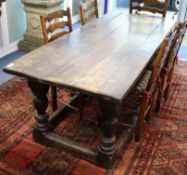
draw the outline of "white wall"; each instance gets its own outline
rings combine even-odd
[[[26,28],[26,23],[25,14],[23,8],[24,7],[20,0],[8,0],[6,1],[7,15],[8,24],[9,36],[9,42],[11,43],[18,40],[23,37],[23,33],[25,32]]]
[[[0,58],[18,49],[17,45],[20,39],[21,40],[22,38],[26,28],[25,15],[23,8],[23,6],[20,0],[8,0],[2,3],[2,15],[0,19],[1,23],[0,28],[0,40],[1,38],[0,45]]]

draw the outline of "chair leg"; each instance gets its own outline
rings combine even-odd
[[[151,108],[150,110],[147,115],[146,114],[145,121],[148,123],[150,123],[151,115]]]
[[[52,101],[51,99],[52,103],[52,109],[53,111],[57,110],[57,90],[56,86],[51,86],[51,95]]]
[[[175,59],[176,64],[178,64],[179,58],[177,55]]]
[[[100,128],[101,124],[101,112],[99,107],[98,102],[95,98],[93,101],[94,104],[93,104],[95,107],[96,112],[96,116],[98,120],[98,125]]]
[[[138,142],[139,142],[141,137],[143,126],[144,121],[144,117],[145,109],[146,99],[143,99],[143,100],[140,107],[140,112],[138,118],[136,129],[135,134],[135,141]]]
[[[169,95],[169,93],[170,85],[168,84],[165,90],[164,95],[164,99],[167,100]]]
[[[81,122],[83,119],[84,111],[84,107],[83,100],[84,98],[82,94],[81,93],[78,97],[78,104],[79,114],[79,118]]]
[[[144,121],[144,115],[140,115],[142,116],[139,116],[137,124],[137,127],[135,133],[135,142],[139,142],[141,137],[142,130]]]
[[[148,111],[146,116],[145,117],[145,121],[148,123],[150,123],[151,116],[155,103],[155,98],[157,90],[158,89],[155,89],[152,96],[152,100],[151,105],[149,111]]]
[[[157,96],[155,109],[156,113],[159,113],[160,111],[161,102],[162,98],[162,94],[160,90],[158,90],[158,96]]]
[[[167,100],[169,95],[169,91],[172,78],[174,66],[174,63],[173,66],[169,74],[167,86],[165,90],[164,97],[165,100]]]
[[[84,113],[84,106],[85,106],[84,102],[85,98],[90,98],[87,100],[89,100],[92,98],[84,95],[81,95],[77,98],[79,98],[78,101],[79,116],[80,121],[84,120],[83,119]],[[93,99],[93,105],[95,108],[96,112],[96,116],[98,120],[98,126],[102,125],[101,124],[101,113],[96,99]]]

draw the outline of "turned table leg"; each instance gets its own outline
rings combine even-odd
[[[35,117],[36,122],[35,125],[33,133],[33,136],[36,141],[41,142],[42,140],[41,138],[42,134],[48,131],[49,131],[50,127],[48,120],[49,116],[47,112],[46,111],[48,104],[48,102],[47,93],[49,89],[49,85],[43,84],[36,81],[30,80],[28,80],[28,85],[32,91],[33,95],[34,95],[33,99],[33,103],[36,110]]]
[[[114,133],[115,126],[117,122],[116,106],[115,103],[112,102],[108,100],[99,100],[99,105],[101,112],[101,136],[100,134],[101,141],[100,145],[98,147],[98,156],[97,161],[98,165],[99,165],[106,168],[106,169],[110,169],[113,157],[113,155],[116,149],[116,137]]]

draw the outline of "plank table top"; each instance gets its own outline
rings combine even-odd
[[[173,13],[168,12],[165,18],[154,16],[132,14],[128,14],[121,12],[114,12],[93,21],[69,34],[58,39],[27,54],[6,66],[4,69],[5,72],[36,80],[42,83],[56,85],[78,91],[95,96],[99,98],[108,98],[117,102],[121,102],[124,98],[148,63],[150,59],[165,37],[173,27],[178,17],[173,17]]]

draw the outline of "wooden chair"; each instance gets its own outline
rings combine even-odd
[[[168,0],[166,0],[163,2],[162,2],[158,0],[130,0],[130,4],[129,11],[131,13],[134,11],[132,10],[141,11],[145,11],[153,13],[158,13],[163,15],[164,18],[166,15],[166,14],[168,7]]]
[[[54,40],[67,34],[71,32],[72,30],[72,20],[71,15],[70,8],[67,8],[67,10],[62,10],[56,11],[45,16],[40,16],[42,29],[44,38],[44,43],[47,44],[50,42],[54,41]],[[52,107],[54,112],[57,108],[57,90],[56,86],[51,86]],[[63,103],[73,109],[78,111],[78,109],[73,106],[69,105],[70,104]],[[82,105],[79,105],[79,112],[80,112],[82,107],[80,107]],[[74,93],[75,95],[78,93],[71,92],[71,91],[69,92],[73,95]]]
[[[67,8],[67,10],[60,10],[49,14],[45,16],[40,16],[42,29],[44,38],[45,45],[46,44],[68,33],[72,31],[72,20],[71,15],[70,8]],[[66,17],[67,17],[67,20],[63,19]],[[67,30],[66,28],[67,26]]]
[[[81,3],[79,7],[80,11],[80,17],[82,25],[84,25],[93,18],[97,18],[99,17],[98,12],[98,5],[97,0],[85,0],[85,1]]]
[[[143,72],[143,74],[140,79],[124,102],[123,106],[125,106],[126,110],[131,112],[131,115],[137,115],[137,123],[135,129],[135,141],[139,141],[142,133],[143,125],[145,119],[150,118],[151,110],[153,106],[156,92],[157,92],[157,85],[159,77],[159,75],[165,62],[168,52],[170,45],[169,38],[165,38],[161,45],[161,46],[156,57],[152,66],[151,70],[147,69]],[[132,127],[134,126],[130,126],[128,127]]]
[[[179,49],[182,43],[182,41],[186,32],[187,26],[187,20],[186,20],[183,22],[179,23],[180,32],[179,41],[178,40],[179,45],[178,49]],[[176,63],[178,63],[178,56],[176,56]]]
[[[185,23],[180,23],[175,27],[170,36],[171,39],[173,36],[173,41],[165,64],[161,72],[160,78],[160,82],[158,94],[156,105],[156,112],[158,113],[160,110],[160,108],[162,100],[163,99],[167,100],[171,83],[174,67],[177,57],[177,55],[185,33],[187,25],[187,22],[183,22]]]

